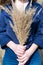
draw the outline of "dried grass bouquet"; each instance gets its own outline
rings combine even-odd
[[[17,11],[19,10],[15,7],[14,8],[11,13],[7,8],[7,10],[5,9],[7,12],[10,12],[14,25],[13,26],[10,22],[10,24],[17,37],[17,39],[18,39],[20,44],[23,45],[24,45],[29,35],[31,27],[32,20],[33,14],[34,14],[36,9],[35,8],[33,9],[29,9],[26,13],[24,12]],[[4,9],[2,6],[0,7]]]
[[[29,34],[31,27],[30,27],[32,22],[32,18],[34,13],[36,9],[30,9],[25,13],[26,12],[22,12],[18,11],[16,7],[15,6],[14,10],[13,10],[11,15],[14,23],[14,27],[12,24],[11,26],[17,37],[17,39],[18,39],[20,44],[23,45],[24,45],[29,35]]]

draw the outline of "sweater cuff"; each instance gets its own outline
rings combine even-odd
[[[38,36],[34,39],[33,43],[34,43],[39,46],[39,48],[43,49],[43,36]]]
[[[7,37],[3,39],[1,43],[2,43],[1,48],[4,49],[7,47],[7,43],[12,40],[8,37]]]

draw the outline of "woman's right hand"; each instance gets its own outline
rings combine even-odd
[[[7,43],[7,46],[11,49],[12,49],[14,53],[18,56],[22,56],[25,52],[26,46],[23,46],[19,44],[15,44],[13,41],[9,41],[11,42]]]

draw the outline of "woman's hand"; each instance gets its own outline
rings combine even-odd
[[[15,44],[14,51],[16,55],[17,53],[17,57],[21,57],[25,52],[26,46],[23,46],[19,44]]]
[[[25,53],[20,57],[18,57],[17,61],[18,59],[19,63],[18,65],[25,65],[26,62],[30,59],[31,55],[35,52],[38,47],[39,46],[33,43],[29,49],[25,51]]]
[[[26,50],[22,57],[18,57],[18,59],[16,59],[20,62],[19,63],[18,65],[25,65],[25,64],[29,59],[31,55],[30,54],[29,50]]]
[[[26,47],[27,46],[23,46],[19,44],[16,44],[12,41],[11,41],[6,45],[11,49],[12,49],[15,54],[20,57],[24,54]]]

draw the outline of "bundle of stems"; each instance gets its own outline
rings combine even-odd
[[[5,11],[11,15],[14,25],[13,26],[11,22],[10,21],[10,25],[15,33],[17,37],[17,39],[18,39],[20,44],[23,45],[24,45],[26,41],[29,36],[31,27],[32,21],[33,16],[36,10],[36,8],[33,8],[32,10],[32,8],[26,11],[27,12],[22,11],[24,12],[20,12],[14,5],[14,9],[11,11],[7,10],[9,9],[7,7],[6,9],[1,6],[0,7],[1,9],[2,7]]]
[[[16,7],[14,7],[14,8],[11,15],[14,23],[14,27],[12,24],[11,26],[17,37],[17,39],[18,39],[20,44],[23,45],[24,45],[30,33],[31,26],[33,14],[34,14],[36,9],[30,9],[26,12],[22,12],[18,11]]]

